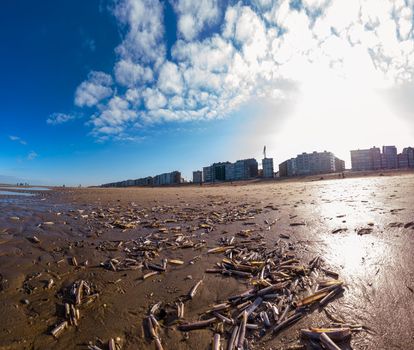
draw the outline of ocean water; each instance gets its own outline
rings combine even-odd
[[[24,192],[18,192],[8,191],[0,190],[0,195],[4,195],[19,196],[33,196],[36,194]]]
[[[12,190],[29,191],[45,191],[50,190],[49,188],[39,187],[0,187],[0,190]]]

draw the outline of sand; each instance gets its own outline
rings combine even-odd
[[[195,321],[207,308],[247,289],[247,281],[205,272],[224,257],[219,254],[207,254],[207,250],[218,245],[220,239],[230,237],[248,228],[243,221],[216,223],[210,228],[201,228],[199,223],[215,214],[243,212],[253,218],[248,220],[269,250],[281,244],[291,244],[296,255],[306,263],[316,256],[322,256],[330,269],[337,271],[347,285],[343,296],[334,300],[323,310],[314,312],[277,336],[259,338],[249,335],[254,349],[286,348],[299,342],[299,328],[329,324],[332,316],[345,322],[362,324],[367,330],[353,334],[351,342],[344,348],[367,349],[410,349],[413,343],[414,309],[412,301],[414,288],[413,252],[414,238],[414,174],[389,174],[385,176],[321,180],[317,181],[269,182],[229,186],[196,186],[161,188],[89,189],[56,189],[33,197],[17,198],[0,195],[0,312],[0,349],[86,349],[88,344],[107,343],[110,338],[119,339],[123,349],[155,349],[155,344],[145,337],[142,324],[150,306],[160,301],[170,305],[189,291],[196,281],[203,279],[202,286],[194,299],[186,303],[185,320]],[[199,249],[189,248],[163,249],[153,261],[160,264],[163,258],[183,260],[184,265],[168,265],[167,271],[144,280],[145,269],[112,270],[106,265],[111,258],[123,261],[129,243],[152,234],[161,239],[174,237],[177,232],[183,232],[196,243],[206,243]],[[84,279],[99,297],[87,305],[82,305],[78,327],[71,326],[56,339],[49,333],[62,319],[62,308],[72,283]],[[173,324],[160,330],[165,349],[208,349],[214,332],[208,329],[190,332],[187,339]],[[264,220],[277,222],[268,230]],[[161,222],[157,227],[148,227],[148,223]],[[131,228],[121,228],[127,222],[132,222]],[[73,265],[74,256],[79,266]],[[47,288],[51,278],[54,284]],[[117,219],[121,224],[113,227]],[[159,231],[167,227],[168,233]]]

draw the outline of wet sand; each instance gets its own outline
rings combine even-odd
[[[256,332],[247,332],[252,349],[286,349],[299,343],[299,329],[308,327],[329,325],[333,318],[348,323],[362,324],[367,329],[352,334],[351,342],[342,348],[367,349],[413,349],[414,309],[414,257],[414,175],[402,174],[394,176],[337,179],[308,182],[269,182],[236,186],[106,189],[57,189],[31,197],[0,196],[0,312],[0,349],[87,349],[87,344],[107,344],[109,339],[118,337],[123,349],[155,349],[155,345],[144,335],[143,320],[151,306],[160,301],[165,305],[172,305],[202,278],[203,283],[194,299],[186,301],[185,320],[194,322],[208,308],[246,290],[249,285],[248,280],[204,272],[223,259],[223,254],[207,254],[208,249],[218,246],[221,239],[236,236],[236,242],[243,240],[238,234],[243,230],[255,228],[249,238],[269,249],[286,245],[302,262],[307,263],[316,256],[321,256],[329,269],[337,272],[346,284],[345,292],[322,309],[314,311],[288,329],[275,336],[258,337]],[[183,260],[184,265],[168,265],[166,271],[143,281],[142,276],[150,270],[122,265],[114,270],[110,268],[109,260],[124,262],[138,242],[145,242],[146,237],[166,242],[159,253],[149,252],[146,259],[160,264],[163,258]],[[62,319],[62,308],[73,283],[80,280],[88,281],[92,293],[100,296],[81,307],[78,327],[70,326],[56,339],[49,333]],[[210,349],[213,334],[209,328],[190,332],[188,338],[173,325],[162,319],[161,338],[165,349]],[[187,247],[181,243],[175,246],[171,243],[180,236],[194,244]],[[214,223],[202,227],[207,218]],[[248,218],[244,220],[236,220],[234,215]],[[267,223],[277,221],[269,228]]]

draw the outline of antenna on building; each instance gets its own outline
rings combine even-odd
[[[266,146],[264,146],[263,153],[265,160],[266,158]]]

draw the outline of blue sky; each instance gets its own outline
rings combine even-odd
[[[191,172],[213,162],[260,156],[264,145],[277,164],[303,151],[330,150],[348,162],[350,149],[395,144],[400,148],[414,144],[412,109],[414,98],[412,79],[414,62],[413,27],[413,3],[409,1],[338,1],[318,0],[284,1],[259,0],[242,2],[206,0],[192,1],[188,0],[48,1],[35,2],[7,0],[0,4],[1,79],[0,128],[0,181],[24,179],[41,184],[91,185],[179,170],[189,179]]]

